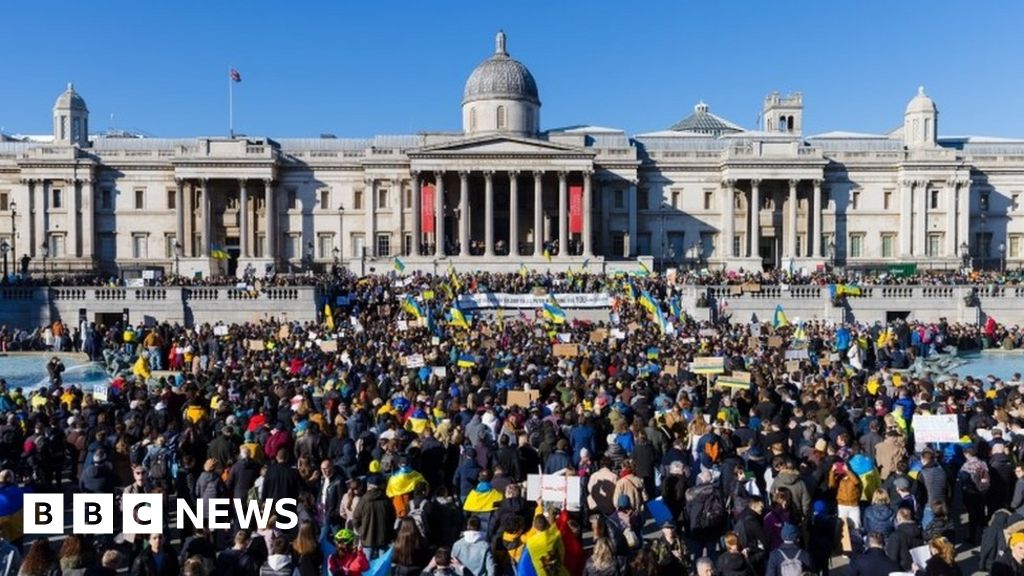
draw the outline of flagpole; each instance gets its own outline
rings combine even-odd
[[[229,65],[228,83],[229,85],[229,133],[231,138],[234,139],[233,124],[233,85],[234,81],[232,77],[231,71],[233,68]]]

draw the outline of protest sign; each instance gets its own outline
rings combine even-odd
[[[98,402],[107,402],[108,398],[109,386],[106,384],[102,384],[98,383],[93,386],[92,395],[94,399]]]
[[[447,375],[447,366],[433,366],[432,371],[433,375],[444,379]]]
[[[257,339],[249,339],[247,342],[247,346],[248,350],[255,351],[265,351],[265,344],[263,340]]]
[[[734,377],[721,375],[716,378],[715,383],[715,387],[720,387],[742,389],[750,389],[750,382],[741,380]]]
[[[578,344],[555,344],[553,347],[553,354],[557,357],[573,358],[579,355]]]
[[[548,474],[532,474],[527,476],[527,500],[540,503],[545,502],[555,503],[570,511],[578,511],[580,508],[582,492],[580,476],[572,476]]]
[[[707,328],[699,330],[699,335],[702,337],[713,337],[718,336],[718,330],[711,328]]]
[[[779,348],[783,346],[783,338],[780,336],[770,336],[767,341],[768,347],[771,348]]]
[[[793,350],[787,350],[785,353],[785,360],[797,360],[808,359],[809,355],[808,350],[804,349],[797,349]]]
[[[403,357],[403,361],[405,364],[406,368],[418,368],[423,367],[425,363],[424,358],[422,354],[414,354]]]
[[[751,375],[749,372],[741,371],[733,371],[731,375],[732,378],[742,382],[751,383]]]
[[[400,331],[406,331],[408,328],[408,322],[405,320],[401,320],[397,321],[397,329]]]
[[[213,332],[215,336],[228,336],[228,326],[224,325],[217,325],[213,327]]]
[[[673,364],[673,365],[666,366],[663,371],[665,375],[677,375],[678,373],[678,365]]]
[[[285,324],[280,327],[278,331],[278,339],[286,339],[290,337],[291,331],[289,325]]]
[[[608,334],[607,330],[603,329],[596,329],[590,332],[590,342],[595,343],[601,343],[607,338]]]
[[[507,404],[510,406],[519,406],[524,408],[528,408],[532,402],[539,398],[539,390],[533,390],[525,391],[519,390],[509,390],[507,396]]]
[[[708,375],[724,373],[724,358],[720,357],[696,357],[691,365],[690,371],[696,374],[703,374]]]
[[[785,363],[786,373],[792,373],[800,370],[800,360],[790,360]]]
[[[335,352],[338,350],[338,346],[337,341],[333,340],[324,340],[319,343],[320,350],[326,352]]]
[[[947,442],[954,443],[959,442],[959,429],[956,415],[915,415],[912,421],[915,443]]]

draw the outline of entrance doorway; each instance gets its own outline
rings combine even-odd
[[[773,236],[766,236],[759,239],[758,253],[762,261],[762,266],[765,271],[770,271],[778,268],[778,240]]]
[[[238,259],[240,255],[240,242],[239,237],[226,237],[225,250],[229,254],[229,259],[224,262],[227,268],[226,274],[229,276],[235,276],[238,263]]]

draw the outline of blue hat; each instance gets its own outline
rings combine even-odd
[[[816,500],[813,505],[813,516],[819,516],[824,515],[828,512],[828,507],[826,502],[822,500]]]
[[[799,529],[794,525],[790,523],[785,523],[782,528],[781,533],[782,538],[784,542],[792,543],[797,541],[799,537]]]

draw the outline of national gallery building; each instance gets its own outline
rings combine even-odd
[[[658,265],[743,269],[813,269],[824,264],[862,268],[911,263],[923,268],[957,268],[963,265],[1018,268],[1024,260],[1024,140],[939,136],[937,107],[921,88],[892,120],[896,130],[881,134],[844,132],[804,135],[802,94],[769,94],[763,101],[761,125],[747,128],[714,114],[703,101],[689,115],[662,131],[630,135],[622,130],[589,125],[552,129],[542,128],[540,90],[527,67],[510,56],[504,33],[498,32],[493,51],[467,78],[462,101],[462,132],[380,136],[371,139],[242,137],[152,138],[123,133],[91,134],[87,102],[69,84],[52,108],[52,136],[0,136],[0,247],[16,269],[107,272],[150,266],[185,275],[323,269],[338,265],[360,270],[387,270],[397,255],[411,269],[515,270],[523,266],[557,270],[586,264],[596,270],[648,256]]]

